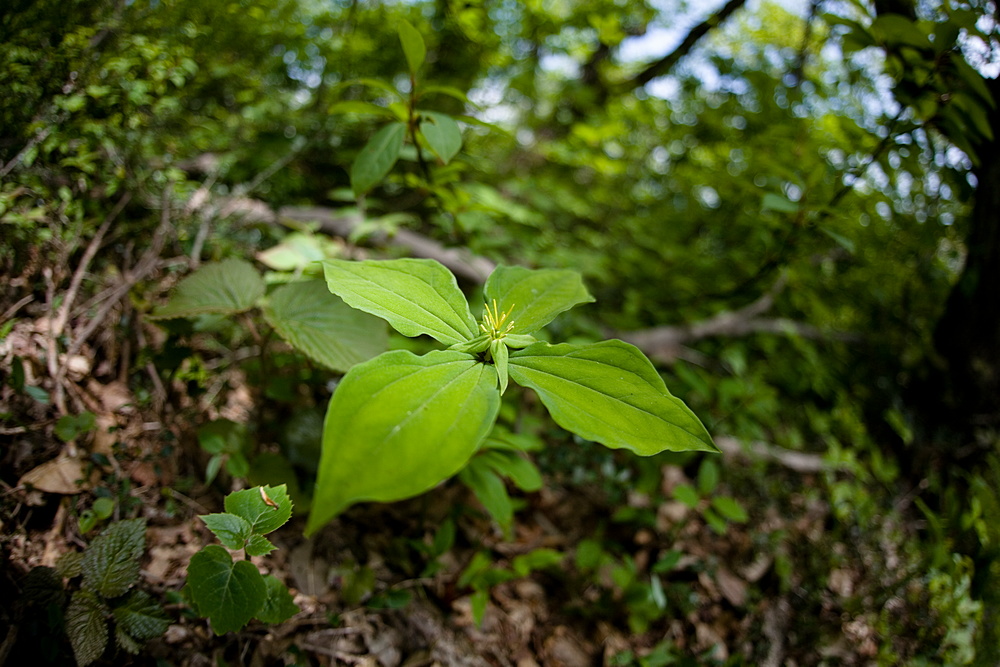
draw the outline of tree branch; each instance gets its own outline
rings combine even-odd
[[[617,92],[622,93],[643,86],[653,79],[665,75],[685,56],[689,53],[700,39],[745,4],[746,0],[729,0],[725,5],[691,30],[680,44],[671,52],[649,65],[632,78],[620,83],[615,87]]]

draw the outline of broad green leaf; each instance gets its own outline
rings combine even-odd
[[[458,479],[469,488],[487,511],[506,533],[509,533],[513,522],[514,509],[511,499],[502,480],[482,456],[476,456],[459,472]]]
[[[214,632],[218,635],[241,629],[248,622],[263,608],[267,595],[267,588],[262,576],[253,563],[244,559],[234,563],[229,553],[220,545],[208,545],[192,557],[188,567],[188,581],[193,598],[199,612],[209,618]]]
[[[390,352],[353,368],[342,380],[330,402],[324,427],[323,448],[313,504],[306,531],[310,535],[349,505],[361,501],[394,501],[421,494],[454,474],[463,467],[492,428],[500,406],[496,372],[491,365],[482,364],[467,354],[451,351],[434,351],[420,357],[403,350]]]
[[[392,111],[385,107],[371,103],[357,100],[342,100],[332,104],[328,109],[328,114],[347,114],[347,113],[376,115],[386,116],[390,118],[395,118],[396,116]]]
[[[243,518],[250,524],[252,532],[259,535],[264,535],[275,530],[285,524],[289,520],[292,510],[292,503],[283,484],[277,487],[261,486],[231,493],[225,499],[224,503],[226,511]]]
[[[461,130],[453,118],[445,114],[434,112],[421,111],[420,130],[432,150],[446,165],[458,153],[462,145],[462,137]]]
[[[427,334],[447,346],[473,339],[479,332],[464,295],[459,288],[453,274],[437,261],[428,259],[397,259],[393,260],[367,260],[363,261],[325,260],[323,265],[329,290],[340,297],[351,306],[382,318],[401,334],[412,337]]]
[[[156,600],[144,591],[135,590],[131,592],[123,603],[112,610],[113,615],[118,628],[123,629],[133,638],[145,642],[162,635],[170,625],[170,620]]]
[[[508,313],[506,320],[513,323],[511,334],[529,334],[542,328],[558,315],[580,304],[594,301],[577,272],[570,270],[545,269],[533,270],[522,267],[498,266],[487,280],[483,293],[488,304],[496,299],[501,313]]]
[[[317,362],[335,371],[346,372],[354,365],[374,357],[387,349],[388,336],[384,321],[349,306],[329,290],[322,280],[286,284],[274,290],[263,309],[265,318],[285,340]]]
[[[352,165],[350,175],[351,186],[356,196],[360,196],[366,193],[386,176],[396,162],[402,149],[406,131],[406,127],[404,123],[394,122],[380,129],[361,150]]]
[[[66,611],[65,626],[78,666],[83,667],[100,658],[106,646],[108,637],[108,629],[105,617],[106,610],[95,594],[89,590],[83,589],[75,592]]]
[[[510,375],[515,382],[535,390],[555,421],[564,428],[585,438],[599,442],[611,448],[625,448],[645,456],[665,451],[717,451],[708,432],[686,405],[668,392],[662,380],[648,359],[635,347],[617,339],[589,345],[580,345],[539,343],[511,354],[509,360]]]
[[[83,555],[82,566],[84,585],[106,598],[116,597],[123,594],[137,582],[139,575],[139,561],[145,549],[145,533],[146,523],[144,519],[130,519],[116,522],[103,531],[88,547]]]
[[[246,541],[250,537],[252,530],[250,523],[241,517],[230,513],[217,513],[199,516],[222,544],[231,549],[240,549],[244,548]]]
[[[255,617],[265,623],[274,625],[282,623],[290,618],[300,610],[294,602],[292,596],[285,585],[273,575],[268,574],[263,577],[267,592],[267,597],[264,605]]]
[[[426,49],[424,41],[419,31],[411,24],[405,20],[400,20],[397,26],[397,31],[411,75],[415,75],[418,70],[423,63],[426,57]]]
[[[216,263],[206,264],[178,283],[167,304],[159,307],[149,316],[153,319],[166,319],[192,316],[209,313],[229,315],[246,311],[253,307],[265,291],[265,284],[257,270],[248,262],[238,259],[229,259]]]

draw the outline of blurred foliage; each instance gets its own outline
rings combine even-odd
[[[250,353],[252,334],[224,318],[167,323],[150,346],[137,325],[194,261],[287,251],[297,239],[278,226],[221,212],[227,197],[254,197],[273,207],[321,204],[378,232],[407,229],[506,263],[582,271],[598,303],[559,323],[553,337],[588,339],[661,325],[690,325],[771,297],[771,331],[690,339],[660,369],[713,433],[817,457],[822,471],[798,475],[765,461],[710,472],[700,457],[658,457],[634,462],[560,433],[519,394],[526,417],[508,420],[515,435],[546,443],[535,457],[547,479],[574,489],[587,489],[623,509],[575,547],[574,581],[595,584],[594,610],[610,610],[622,627],[637,632],[689,611],[690,571],[675,577],[671,544],[661,543],[652,564],[638,562],[622,527],[651,529],[649,513],[628,505],[629,493],[640,492],[653,505],[689,500],[684,525],[750,532],[754,547],[775,555],[759,595],[797,594],[818,621],[795,638],[804,655],[841,635],[823,583],[832,571],[862,563],[868,574],[844,611],[888,638],[872,658],[883,664],[997,662],[998,466],[994,455],[954,466],[962,451],[996,452],[998,434],[981,428],[973,441],[941,442],[925,424],[939,416],[913,408],[907,393],[934,357],[932,331],[965,261],[978,144],[991,133],[986,73],[995,65],[996,21],[987,2],[927,2],[914,23],[880,17],[865,3],[826,3],[808,22],[776,2],[750,3],[711,31],[676,67],[645,85],[634,84],[651,57],[630,55],[644,34],[646,49],[698,2],[450,0],[391,2],[259,0],[7,0],[0,15],[0,273],[9,287],[0,299],[0,313],[29,298],[0,328],[0,347],[20,320],[42,320],[58,308],[91,241],[100,248],[81,280],[86,298],[72,312],[82,320],[101,309],[91,298],[119,282],[148,249],[165,259],[132,285],[121,309],[111,313],[109,336],[131,341],[136,352],[123,376],[144,409],[155,402],[150,363],[189,416],[199,400],[219,410],[244,381],[268,399],[251,437],[274,446],[251,462],[249,474],[307,479],[316,467],[310,441],[336,379],[301,355],[279,349],[266,363]],[[464,149],[446,165],[434,164],[432,183],[407,152],[359,207],[349,194],[351,165],[385,118],[355,111],[408,98],[410,80],[395,31],[403,18],[424,36],[428,106],[461,120]],[[90,422],[54,412],[43,366],[2,346],[3,421],[15,427],[50,417],[63,440],[87,434]],[[810,543],[788,528],[760,526],[767,512],[792,514],[814,504],[827,506],[823,535]],[[521,573],[480,560],[466,578],[481,612],[491,586]],[[615,664],[680,664],[683,649],[663,643]],[[509,532],[518,492],[506,486],[489,508]],[[683,470],[690,491],[660,488],[663,468]],[[453,536],[427,549],[428,569],[452,546]],[[211,452],[237,461],[237,447]],[[96,359],[110,363],[107,341]]]

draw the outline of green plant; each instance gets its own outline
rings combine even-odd
[[[529,576],[532,572],[557,567],[563,562],[566,554],[547,548],[539,548],[513,558],[510,568],[495,565],[492,555],[483,551],[477,552],[464,570],[458,582],[459,587],[468,587],[472,589],[471,604],[473,619],[476,624],[481,624],[489,601],[490,588],[502,583]]]
[[[719,466],[714,460],[706,459],[700,463],[696,485],[680,484],[673,489],[673,495],[675,499],[693,509],[700,511],[705,521],[715,533],[725,534],[727,522],[744,523],[748,520],[747,513],[739,501],[730,496],[715,495],[719,480]]]
[[[330,400],[324,427],[323,445],[313,506],[305,532],[312,533],[348,506],[360,501],[393,501],[420,494],[462,469],[492,431],[509,380],[535,391],[558,425],[584,438],[647,456],[664,451],[717,451],[707,430],[683,402],[671,395],[650,361],[636,347],[617,340],[580,345],[539,342],[532,335],[562,312],[593,300],[576,272],[568,270],[531,270],[521,267],[497,267],[485,284],[483,321],[476,323],[453,275],[437,261],[416,259],[358,261],[326,260],[323,265],[329,289],[349,305],[383,318],[403,336],[429,335],[450,348],[419,356],[404,350],[391,351],[351,368]]]
[[[145,643],[163,633],[169,625],[169,620],[158,603],[148,593],[134,588],[139,579],[139,562],[145,550],[145,533],[146,523],[144,519],[130,519],[115,522],[99,534],[82,553],[70,552],[59,561],[59,574],[67,579],[83,575],[80,588],[73,593],[65,613],[65,626],[78,664],[82,666],[92,663],[104,653],[109,637],[109,621],[113,623],[116,642],[119,648],[136,655]]]
[[[264,279],[250,263],[236,258],[204,265],[179,282],[167,303],[155,309],[149,317],[153,319],[191,318],[207,315],[235,316],[259,307],[265,321],[288,343],[324,367],[343,372],[355,364],[373,357],[386,348],[386,333],[381,322],[346,305],[327,291],[320,280],[307,280],[287,283],[276,287],[269,293]]]
[[[225,512],[200,516],[206,525],[225,546],[207,545],[191,558],[184,594],[197,614],[208,619],[216,635],[241,629],[253,618],[272,624],[281,623],[299,611],[285,585],[273,575],[262,575],[249,558],[269,554],[276,547],[264,536],[285,524],[291,516],[292,504],[285,486],[276,487],[262,486],[232,493],[225,498]],[[235,562],[227,549],[244,551],[244,559]]]
[[[402,19],[397,25],[397,32],[407,64],[410,83],[409,95],[403,96],[392,86],[379,80],[367,79],[347,82],[367,85],[389,94],[397,100],[386,108],[374,104],[352,100],[341,101],[331,108],[332,113],[359,113],[386,116],[392,120],[376,132],[361,150],[353,162],[350,171],[351,187],[356,197],[361,198],[387,176],[404,152],[405,141],[408,137],[415,150],[416,158],[428,183],[432,183],[433,179],[422,147],[427,146],[444,166],[458,154],[463,142],[461,130],[453,116],[439,112],[418,109],[417,105],[425,95],[442,94],[468,103],[467,97],[459,90],[451,87],[434,85],[421,85],[417,75],[426,58],[426,48],[423,38],[413,25]]]

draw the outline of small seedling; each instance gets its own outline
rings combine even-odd
[[[208,545],[193,556],[188,568],[188,580],[183,592],[197,614],[208,619],[214,632],[218,635],[241,629],[254,618],[269,624],[280,624],[299,611],[286,586],[273,575],[262,575],[249,558],[269,554],[276,547],[264,536],[285,524],[291,516],[292,504],[285,486],[275,487],[264,486],[235,492],[225,498],[225,512],[200,516],[206,525],[225,546]],[[243,552],[244,559],[234,561],[228,549]]]

